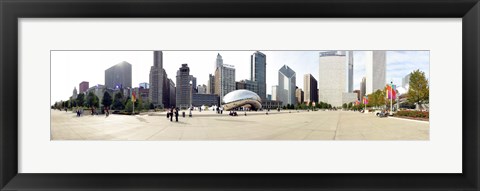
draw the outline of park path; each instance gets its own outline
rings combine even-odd
[[[285,111],[281,112],[271,111],[268,116],[263,112],[250,112],[245,117],[243,112],[239,112],[239,116],[233,117],[226,114],[218,115],[212,112],[194,112],[193,118],[179,118],[179,122],[170,122],[164,114],[128,116],[127,115],[91,116],[76,117],[74,113],[56,111],[52,110],[51,121],[51,140],[429,140],[429,123],[387,118],[378,118],[372,114],[344,111],[289,112]]]

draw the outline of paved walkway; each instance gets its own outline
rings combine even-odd
[[[179,122],[170,122],[166,117],[165,113],[146,114],[134,116],[121,115],[99,116],[90,116],[76,117],[76,113],[68,112],[63,112],[51,110],[51,140],[429,140],[429,123],[389,118],[379,118],[371,114],[347,111],[327,111],[305,112],[272,111],[267,115],[263,112],[249,112],[245,117],[243,112],[238,112],[239,116],[233,117],[227,114],[219,115],[212,112],[194,112],[192,118],[188,118],[188,112],[186,118],[179,117]]]

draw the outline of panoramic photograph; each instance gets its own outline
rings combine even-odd
[[[51,50],[50,55],[51,86],[50,93],[51,124],[50,135],[52,141],[79,140],[145,141],[260,140],[281,140],[292,141],[315,140],[430,140],[429,108],[429,82],[430,51],[426,50],[330,50],[284,51],[261,50],[241,51],[205,50],[197,51],[146,50],[138,51],[77,51]]]

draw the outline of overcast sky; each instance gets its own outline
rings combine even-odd
[[[139,83],[145,82],[149,83],[149,74],[150,68],[153,64],[153,51],[51,51],[51,102],[68,99],[72,94],[74,87],[79,88],[79,83],[83,81],[88,81],[90,86],[98,84],[105,84],[104,79],[104,71],[110,67],[123,61],[129,62],[132,66],[132,86],[137,87]],[[197,85],[207,84],[208,80],[208,75],[214,73],[215,60],[218,53],[222,54],[224,64],[234,65],[236,70],[236,81],[250,78],[250,56],[256,51],[163,51],[163,65],[168,75],[176,84],[176,71],[180,68],[182,63],[187,63],[190,68],[190,73],[197,78]],[[287,65],[295,71],[297,77],[296,81],[298,87],[303,89],[303,74],[311,73],[318,80],[319,70],[319,51],[260,51],[267,55],[267,94],[271,94],[271,87],[278,84],[278,71],[283,65]],[[425,73],[429,78],[429,51],[387,51],[387,82],[393,81],[394,84],[401,85],[403,77],[414,70],[419,69]],[[359,89],[361,80],[365,75],[365,69],[366,51],[354,51],[354,89]]]

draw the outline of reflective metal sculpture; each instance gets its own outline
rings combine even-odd
[[[236,90],[231,92],[227,94],[223,97],[223,109],[227,111],[232,110],[236,108],[243,107],[250,107],[251,110],[256,110],[261,108],[261,98],[255,93],[251,91],[243,89],[239,90]]]

